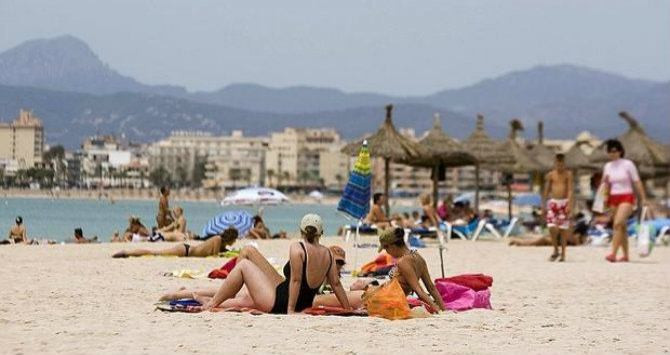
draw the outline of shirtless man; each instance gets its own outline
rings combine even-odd
[[[174,214],[175,220],[167,226],[159,229],[159,231],[163,236],[166,241],[183,241],[189,238],[186,231],[186,220],[183,213],[183,208],[177,206],[174,210]]]
[[[554,261],[560,256],[559,262],[565,261],[566,246],[571,234],[570,225],[570,219],[571,207],[573,204],[573,173],[565,169],[565,156],[562,154],[556,154],[554,169],[545,175],[545,187],[542,198],[543,214],[548,225],[553,247],[553,253],[550,257],[549,261]],[[561,253],[558,252],[558,240],[560,234],[561,240]]]
[[[24,224],[23,225],[23,220],[21,216],[17,216],[15,220],[15,225],[10,228],[8,236],[9,243],[21,243],[28,244],[29,242],[27,236],[26,228]]]
[[[170,189],[163,185],[160,189],[161,196],[159,202],[158,210],[158,214],[156,218],[158,229],[163,228],[169,225],[173,222],[173,218],[170,212],[169,203],[168,199],[170,194]]]
[[[387,219],[382,207],[384,205],[386,196],[382,193],[375,193],[373,196],[373,204],[371,209],[368,215],[366,216],[365,223],[376,226],[380,229],[385,229],[390,227],[390,220]]]
[[[191,245],[186,243],[177,245],[171,248],[160,250],[139,249],[127,251],[123,250],[113,255],[112,258],[118,258],[135,257],[147,255],[162,256],[197,257],[201,257],[214,256],[226,251],[226,247],[234,244],[238,236],[238,232],[236,228],[229,227],[220,234],[211,237],[202,243]]]

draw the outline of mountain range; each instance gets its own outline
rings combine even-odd
[[[70,147],[78,146],[83,136],[99,133],[123,134],[135,141],[147,142],[165,137],[172,130],[188,129],[209,131],[216,134],[240,128],[250,135],[266,134],[287,126],[336,128],[345,138],[353,138],[375,130],[383,118],[383,106],[388,103],[397,104],[394,119],[398,126],[414,128],[419,134],[431,126],[433,112],[441,113],[444,127],[450,135],[461,139],[471,133],[476,113],[483,113],[487,118],[487,127],[493,136],[502,137],[507,133],[507,122],[514,117],[520,118],[528,130],[526,137],[535,137],[534,127],[538,120],[544,120],[547,137],[569,138],[584,130],[589,130],[602,138],[622,133],[626,126],[616,115],[618,111],[627,110],[637,117],[650,135],[667,143],[670,130],[670,83],[630,79],[619,75],[573,65],[539,66],[525,70],[512,72],[462,88],[445,90],[426,96],[394,96],[372,93],[347,93],[337,89],[302,86],[283,88],[270,88],[255,84],[233,84],[212,92],[190,92],[183,87],[167,85],[147,85],[117,72],[99,58],[86,43],[72,36],[61,37],[32,40],[0,53],[0,116],[6,121],[17,115],[19,108],[31,108],[44,121],[48,143],[62,143]]]

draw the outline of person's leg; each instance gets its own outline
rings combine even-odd
[[[265,312],[270,312],[274,306],[275,298],[275,292],[277,283],[275,283],[262,272],[260,268],[248,260],[243,259],[238,263],[225,280],[213,298],[221,300],[221,303],[232,298],[246,285],[250,296],[254,303],[256,309]]]
[[[627,237],[627,221],[629,217],[632,212],[632,205],[628,203],[621,203],[614,212],[613,223],[612,258],[616,258],[615,257],[620,246],[623,250],[624,254],[624,259],[628,260]]]
[[[553,247],[553,252],[549,259],[551,261],[555,261],[559,256],[558,247],[558,243],[559,231],[557,227],[553,225],[549,227],[549,231],[551,240],[551,243]]]
[[[327,294],[323,295],[317,295],[314,299],[313,303],[313,307],[323,306],[332,307],[342,307],[340,303],[335,294]],[[345,291],[350,305],[353,309],[357,309],[362,307],[362,296],[365,292],[361,290],[356,291]]]
[[[195,294],[206,297],[212,297],[216,293],[217,289],[215,288],[190,289],[188,289],[185,287],[181,287],[175,291],[166,293],[162,295],[158,300],[163,301],[175,300],[185,298],[191,298]]]
[[[167,241],[171,242],[178,241],[184,241],[188,238],[187,237],[184,233],[178,231],[174,231],[172,232],[168,232],[162,233],[163,236],[166,242]]]
[[[571,239],[571,232],[569,228],[565,228],[567,229],[561,229],[560,231],[561,245],[561,255],[559,259],[559,263],[565,261],[566,256],[566,252],[567,244],[570,237]]]
[[[244,260],[248,260],[257,266],[273,283],[278,284],[285,280],[278,272],[269,262],[255,247],[251,246],[245,246],[241,251],[238,257],[238,261]]]
[[[129,251],[122,251],[117,253],[113,255],[114,258],[131,257],[136,257],[148,255],[163,256],[185,256],[185,245],[181,244],[174,247],[158,251],[146,249],[137,249]]]

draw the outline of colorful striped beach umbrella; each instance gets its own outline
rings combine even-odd
[[[240,237],[245,236],[252,227],[252,217],[248,212],[241,210],[234,210],[221,213],[210,220],[205,226],[202,231],[202,235],[206,237],[219,234],[229,227],[233,227],[237,229]]]
[[[345,187],[341,198],[338,204],[337,210],[346,214],[357,220],[364,218],[368,213],[370,209],[371,183],[371,171],[370,154],[368,150],[367,141],[364,141],[359,153],[353,169],[350,174],[349,179]]]

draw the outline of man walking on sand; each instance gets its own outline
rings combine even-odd
[[[558,257],[560,262],[565,261],[565,257],[567,242],[570,237],[570,218],[571,208],[573,204],[573,173],[565,169],[565,158],[564,154],[557,154],[555,158],[554,169],[545,175],[545,186],[542,198],[543,213],[549,229],[553,247],[553,252],[549,260],[554,262]],[[559,235],[561,240],[561,253],[558,252],[558,241]]]

